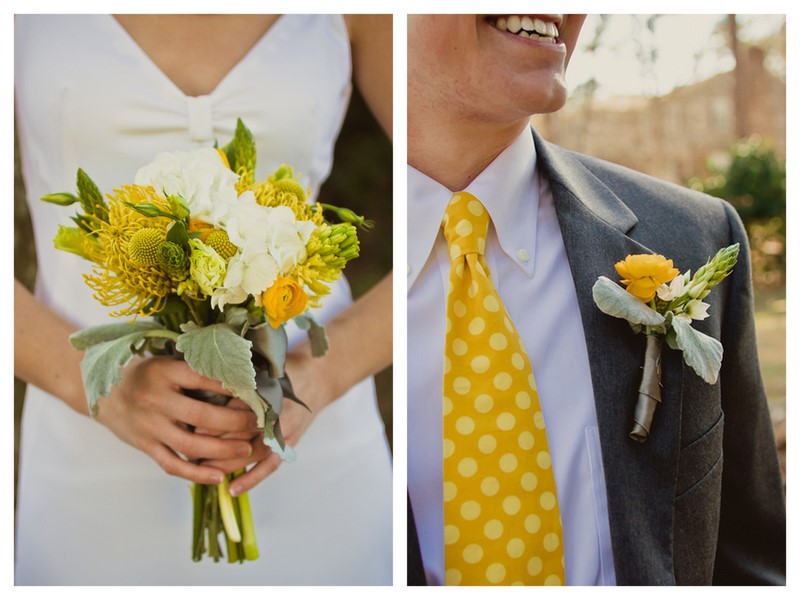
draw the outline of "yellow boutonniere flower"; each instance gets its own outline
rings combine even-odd
[[[648,303],[653,299],[659,286],[673,280],[679,273],[678,269],[673,267],[673,261],[661,255],[650,254],[652,255],[642,254],[638,255],[629,255],[622,261],[615,263],[615,269],[622,278],[622,284],[626,286],[626,290],[643,302]]]
[[[262,295],[262,300],[270,325],[275,329],[290,319],[297,316],[304,312],[308,303],[308,297],[301,285],[292,279],[285,277],[279,277]]]

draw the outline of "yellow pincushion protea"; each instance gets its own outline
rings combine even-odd
[[[157,237],[164,240],[170,219],[163,217],[146,217],[125,204],[152,204],[165,211],[169,208],[165,199],[156,194],[154,188],[138,186],[124,186],[108,197],[108,222],[95,219],[92,226],[96,227],[97,243],[91,246],[89,257],[96,265],[92,273],[84,276],[86,283],[94,290],[96,299],[106,306],[128,305],[110,314],[116,316],[150,315],[163,308],[168,295],[176,290],[178,281],[156,262],[140,260],[146,253],[146,242]],[[130,248],[132,240],[134,248],[132,253]]]

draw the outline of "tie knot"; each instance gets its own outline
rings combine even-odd
[[[444,235],[448,245],[451,261],[470,253],[484,254],[484,252],[489,220],[488,212],[477,198],[468,192],[459,192],[453,195],[447,208],[442,223]]]

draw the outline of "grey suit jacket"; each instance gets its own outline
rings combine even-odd
[[[746,234],[737,214],[727,203],[608,163],[547,144],[533,131],[540,168],[549,179],[580,306],[591,369],[606,480],[610,526],[617,582],[621,585],[785,584],[785,503],[773,433],[756,354],[749,254]],[[657,253],[672,259],[679,270],[696,269],[719,249],[738,241],[742,246],[735,271],[709,295],[710,317],[693,325],[724,344],[724,358],[718,383],[707,385],[682,360],[681,355],[665,346],[662,357],[662,402],[656,412],[650,438],[642,445],[628,438],[645,350],[645,336],[634,334],[626,322],[602,314],[593,303],[591,289],[600,274],[618,281],[613,265],[628,254]],[[414,531],[409,533],[409,583],[422,584]]]

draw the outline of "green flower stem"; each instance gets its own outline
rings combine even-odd
[[[244,556],[245,560],[255,560],[259,558],[259,553],[257,545],[253,520],[248,494],[245,493],[238,496],[239,509],[241,515],[242,537],[242,541]],[[234,478],[244,474],[244,470],[240,470],[234,474]]]
[[[237,562],[242,563],[245,561],[243,541],[237,542],[229,542],[229,562]],[[232,497],[232,503],[235,519],[240,532],[242,531],[241,514],[239,504],[239,499],[235,497]],[[232,481],[233,476],[229,476]]]
[[[165,338],[169,339],[173,341],[178,341],[179,333],[166,329],[162,329],[160,330],[153,330],[143,333],[143,337],[148,338]]]
[[[208,491],[208,495],[210,515],[208,523],[208,554],[217,563],[222,556],[222,552],[219,543],[218,537],[220,529],[219,500],[216,486],[209,486]]]
[[[226,540],[228,555],[228,562],[231,563],[237,562],[241,562],[239,554],[239,547],[241,544],[233,541],[226,536]]]
[[[207,486],[193,483],[191,486],[191,491],[193,503],[193,524],[192,547],[192,560],[196,562],[200,561],[205,550],[204,538],[206,521],[205,517],[206,513],[206,496]]]
[[[191,300],[185,297],[186,296],[181,296],[181,298],[184,302],[188,308],[193,319],[195,323],[201,326],[205,325],[204,321],[200,317],[196,309],[195,303]]]
[[[219,501],[219,512],[225,529],[226,537],[231,541],[237,543],[241,541],[241,536],[234,511],[232,498],[229,491],[229,481],[227,477],[217,486],[217,493]]]

